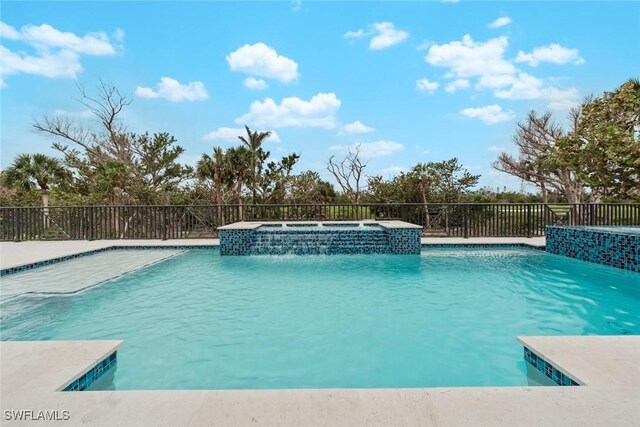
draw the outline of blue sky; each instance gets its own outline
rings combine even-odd
[[[368,161],[367,173],[390,176],[417,163],[458,157],[472,172],[482,174],[481,185],[520,188],[519,182],[491,170],[491,164],[500,150],[513,150],[511,139],[517,122],[531,109],[552,109],[560,121],[568,109],[586,95],[612,89],[640,71],[640,2],[453,2],[159,2],[1,2],[1,166],[6,167],[18,152],[43,152],[53,154],[50,139],[31,130],[33,119],[48,115],[68,115],[86,122],[85,109],[75,101],[78,83],[92,88],[101,77],[134,99],[123,118],[132,131],[171,132],[186,149],[183,161],[192,165],[203,152],[211,152],[213,145],[233,146],[237,128],[246,123],[253,128],[276,131],[277,140],[266,145],[276,156],[294,151],[302,155],[296,171],[311,169],[322,172],[327,158],[357,144]]]

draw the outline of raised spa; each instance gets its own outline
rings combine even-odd
[[[571,226],[546,226],[546,252],[570,257],[585,261],[597,263],[632,271],[640,272],[640,227],[625,226],[621,227]]]
[[[239,222],[219,228],[220,255],[284,255],[379,254],[418,255],[421,249],[420,242],[421,226],[399,221],[345,221],[341,222],[279,222],[275,223],[255,222]]]

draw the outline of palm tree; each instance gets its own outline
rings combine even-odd
[[[212,179],[214,186],[215,202],[217,206],[217,216],[220,224],[224,223],[221,206],[223,203],[223,182],[228,181],[228,171],[226,165],[225,153],[221,147],[215,147],[213,151],[213,156],[203,154],[201,158],[197,163],[196,168],[196,177],[201,180]]]
[[[242,204],[242,187],[250,176],[246,171],[251,171],[251,167],[253,166],[254,158],[251,151],[248,148],[241,146],[228,149],[226,155],[226,163],[230,173],[228,178],[235,184],[235,194],[239,208],[239,219],[244,219]]]
[[[62,165],[58,159],[42,154],[20,154],[16,158],[11,166],[6,169],[2,175],[2,184],[10,187],[17,188],[29,191],[38,188],[40,191],[45,214],[48,214],[49,196],[49,191],[52,184],[61,183],[70,179],[70,173]]]
[[[265,140],[271,136],[271,132],[252,131],[249,127],[245,125],[247,137],[241,136],[237,136],[251,153],[251,167],[252,173],[249,182],[252,194],[252,203],[255,204],[257,196],[257,182],[261,174],[263,163],[269,155],[269,153],[262,150],[262,145]]]
[[[197,163],[196,168],[196,176],[198,179],[205,180],[209,179],[213,181],[214,187],[215,203],[220,206],[223,202],[222,197],[222,184],[225,179],[225,154],[221,147],[215,147],[213,151],[213,156],[209,156],[208,154],[203,154],[201,158]]]

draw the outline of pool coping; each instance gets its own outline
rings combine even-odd
[[[577,387],[542,386],[504,387],[455,387],[400,389],[187,390],[135,390],[64,392],[59,390],[88,372],[122,345],[122,341],[77,341],[1,342],[0,404],[6,425],[26,425],[24,421],[6,420],[7,411],[26,410],[67,412],[68,419],[63,425],[157,425],[161,426],[246,425],[325,425],[340,426],[361,425],[484,426],[528,426],[532,425],[559,426],[631,426],[637,423],[640,373],[640,336],[547,336],[543,337],[517,337],[520,343],[568,374],[581,384]]]
[[[218,230],[253,230],[259,228],[264,225],[280,224],[305,226],[322,224],[331,225],[353,225],[362,223],[379,225],[381,228],[390,229],[422,229],[422,226],[398,220],[383,220],[379,221],[375,220],[361,220],[357,221],[242,221],[218,227]]]
[[[575,225],[548,225],[544,228],[561,229],[566,229],[582,231],[586,231],[594,233],[603,234],[618,234],[636,236],[640,235],[640,230],[640,226],[593,226],[585,225],[581,226]],[[625,230],[630,228],[637,229],[639,232],[632,232]]]

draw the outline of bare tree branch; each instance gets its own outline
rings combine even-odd
[[[358,144],[353,152],[350,148],[345,157],[341,160],[336,160],[335,155],[331,156],[327,162],[327,169],[334,177],[345,195],[354,203],[358,203],[363,189],[361,182],[364,177],[363,171],[368,164],[360,159],[360,147]]]

